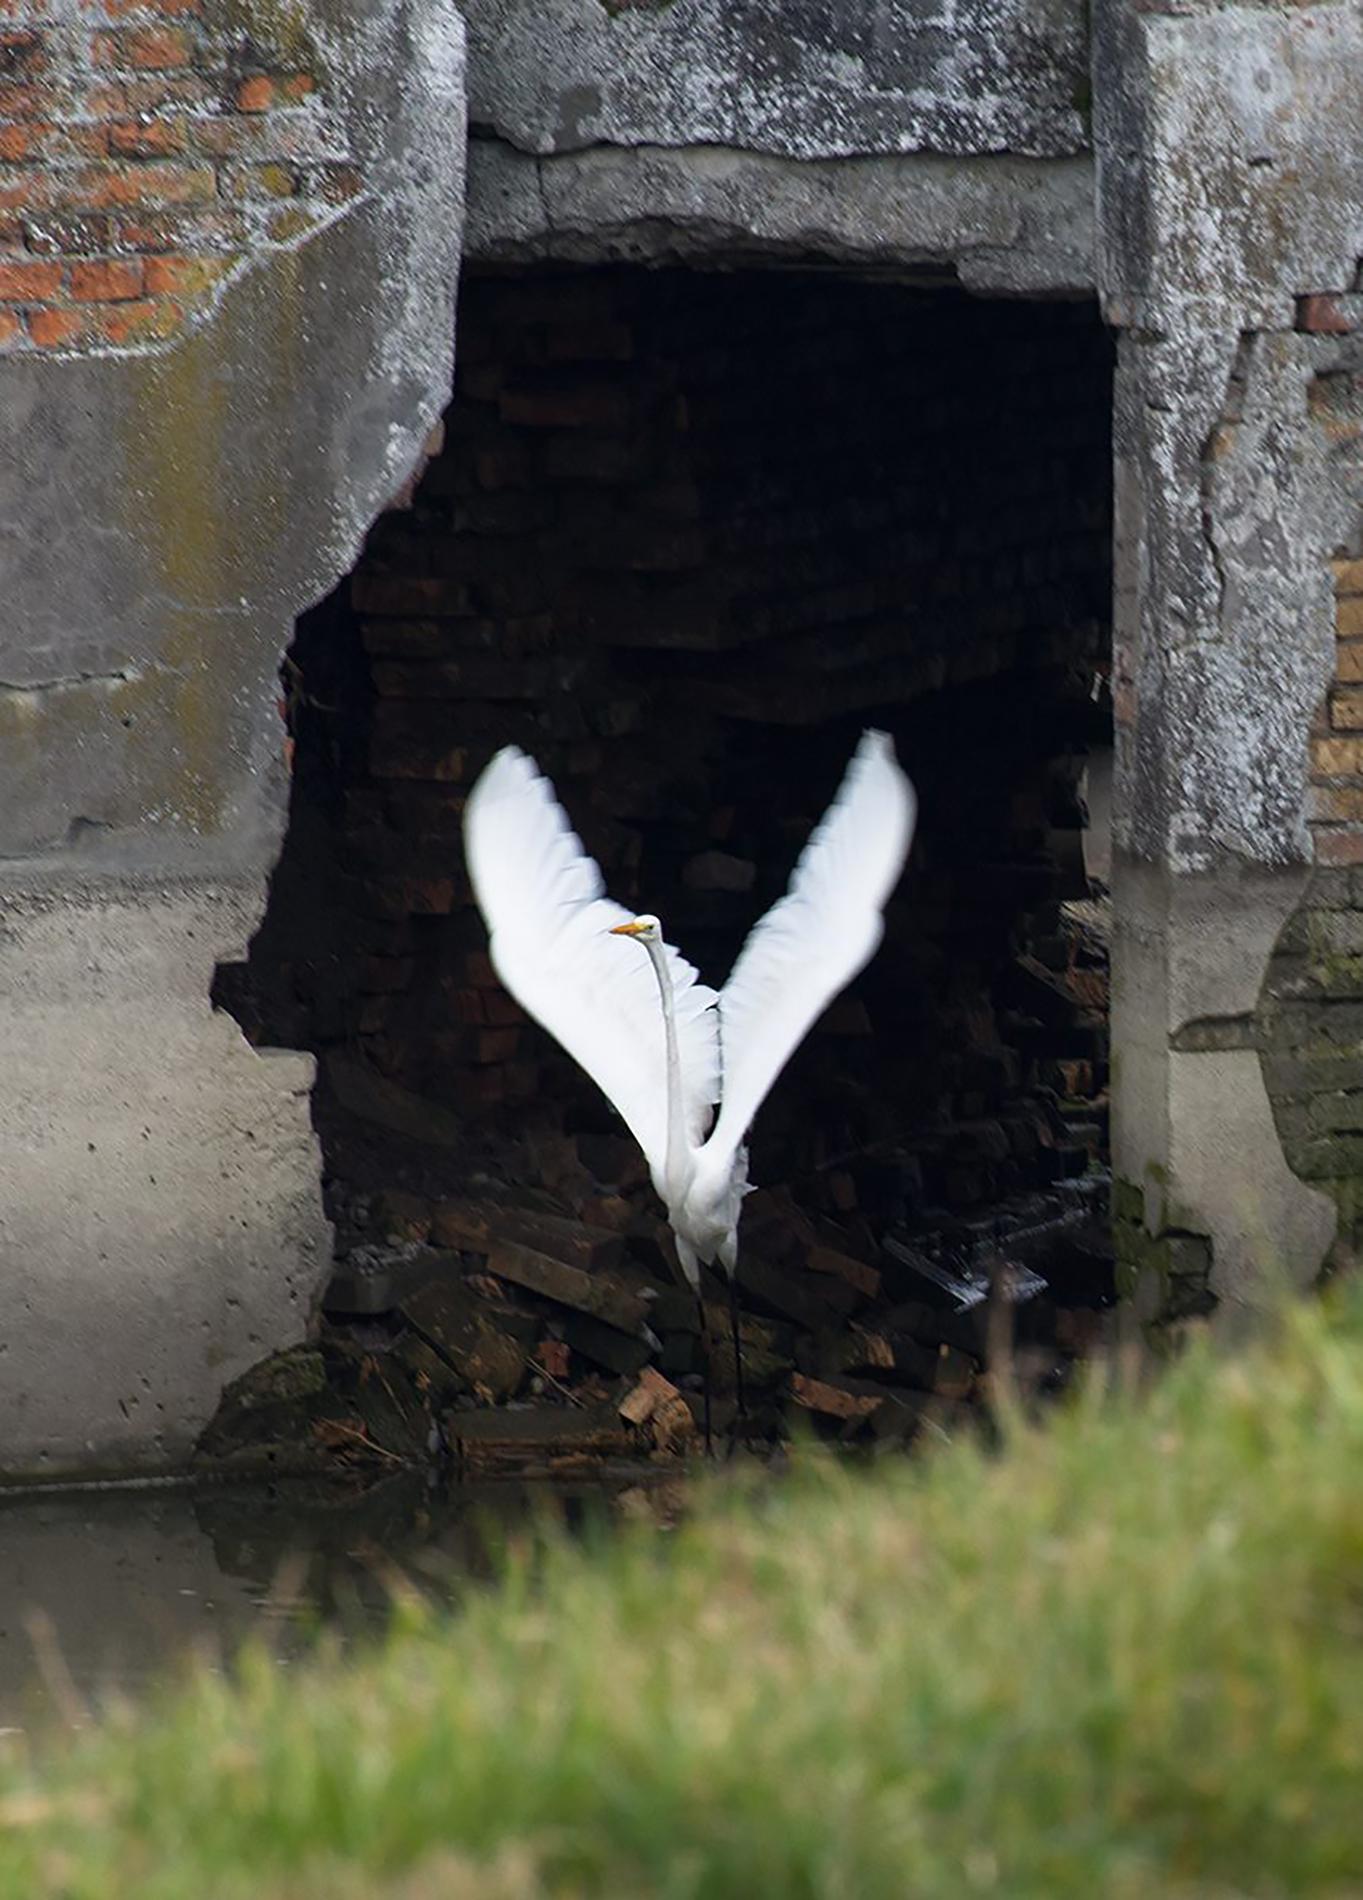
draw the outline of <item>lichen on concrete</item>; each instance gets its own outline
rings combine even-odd
[[[1072,156],[1086,147],[1087,15],[1081,0],[841,0],[830,5],[801,0],[676,0],[670,7],[606,9],[598,0],[472,0],[465,10],[470,29],[472,120],[525,152],[578,152],[599,145],[664,147],[713,145],[802,159],[923,150],[956,155],[1005,151],[1030,156]]]

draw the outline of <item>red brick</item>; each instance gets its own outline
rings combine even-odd
[[[6,348],[16,341],[22,333],[22,326],[19,319],[12,311],[0,310],[0,349]]]
[[[97,66],[153,71],[172,69],[189,64],[192,50],[190,37],[182,27],[148,26],[94,34],[92,44],[93,59]]]
[[[100,159],[107,157],[109,145],[109,131],[107,125],[82,123],[58,126],[51,131],[45,143],[45,156],[54,160],[77,158]]]
[[[1363,640],[1345,640],[1338,643],[1336,650],[1336,677],[1342,683],[1363,684]]]
[[[154,157],[176,155],[185,150],[186,132],[183,120],[160,119],[146,122],[133,121],[116,124],[109,128],[108,137],[109,145],[114,154],[126,157]]]
[[[1336,626],[1338,635],[1343,638],[1363,637],[1363,596],[1345,596],[1336,601]]]
[[[74,264],[71,274],[71,295],[76,302],[107,302],[136,299],[142,295],[144,270],[141,260],[109,259]]]
[[[571,1355],[569,1345],[562,1340],[544,1339],[536,1346],[534,1357],[541,1370],[557,1381],[563,1381],[569,1379],[571,1368]]]
[[[213,111],[220,108],[220,89],[199,73],[181,70],[109,82],[87,91],[86,100],[90,114],[112,120],[144,118],[178,107],[202,107]]]
[[[231,267],[230,260],[218,257],[168,256],[148,259],[145,269],[145,289],[152,294],[196,295],[212,288]]]
[[[75,341],[83,332],[85,320],[82,312],[65,309],[41,309],[30,313],[28,319],[29,335],[40,348],[58,348]]]
[[[85,95],[86,110],[94,117],[107,119],[125,116],[130,110],[127,87],[120,82],[105,81],[87,88]]]
[[[187,127],[189,140],[195,150],[220,159],[255,155],[272,135],[272,124],[259,115],[224,114],[199,117],[189,120]]]
[[[1356,327],[1356,320],[1335,293],[1314,293],[1297,298],[1296,327],[1298,331],[1329,335],[1351,334]]]
[[[69,202],[93,209],[203,202],[215,196],[216,176],[211,166],[196,166],[153,160],[87,170],[76,178]]]
[[[299,190],[299,178],[293,168],[274,162],[227,167],[221,186],[224,196],[256,202],[289,198]]]
[[[31,30],[0,31],[0,75],[7,77],[25,75],[39,71],[47,65],[47,52],[42,34]]]
[[[1348,828],[1340,826],[1313,826],[1312,831],[1316,862],[1323,865],[1346,866],[1363,864],[1363,828]]]
[[[343,164],[330,164],[323,168],[319,195],[329,204],[343,204],[358,194],[362,186],[362,176],[355,167]]]
[[[45,257],[98,255],[110,250],[110,228],[108,219],[100,216],[87,218],[57,215],[44,217],[41,222],[31,221],[24,228],[25,242],[30,253]]]
[[[1334,576],[1336,593],[1340,596],[1354,596],[1363,594],[1363,559],[1340,558],[1330,563]]]
[[[183,322],[183,310],[177,303],[162,299],[154,300],[147,299],[90,306],[101,334],[107,342],[119,346],[138,341],[158,340],[173,334]]]
[[[0,214],[9,211],[29,212],[44,209],[54,201],[53,177],[31,168],[0,173]]]
[[[270,110],[275,101],[275,81],[269,75],[257,74],[244,79],[238,86],[233,99],[237,110],[246,113],[260,113]]]
[[[171,213],[143,218],[126,217],[116,220],[115,231],[117,244],[141,252],[166,252],[214,249],[229,252],[241,249],[247,237],[241,213],[224,209],[185,213]]]
[[[45,262],[26,264],[0,264],[0,298],[13,301],[47,301],[58,296],[61,290],[62,268],[59,264]]]
[[[0,79],[0,121],[46,119],[52,114],[55,101],[50,87]]]
[[[17,162],[37,155],[46,127],[40,124],[0,124],[0,160],[7,162]]]

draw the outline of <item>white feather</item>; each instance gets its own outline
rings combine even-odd
[[[518,1003],[559,1041],[615,1105],[641,1147],[655,1176],[660,1178],[665,1154],[667,1101],[664,1033],[658,988],[648,960],[631,944],[608,933],[633,914],[604,896],[602,872],[584,850],[546,781],[526,754],[510,746],[497,753],[469,796],[464,818],[466,854],[473,891],[490,933],[489,953],[499,978]],[[716,992],[698,982],[695,969],[667,945],[688,1137],[693,1146],[704,1140],[719,1091]]]
[[[678,1239],[679,1258],[694,1285],[697,1258],[734,1267],[739,1210],[746,1183],[745,1132],[769,1089],[815,1018],[873,954],[882,933],[881,912],[911,843],[917,802],[886,735],[868,730],[862,737],[836,797],[798,862],[787,893],[753,930],[719,998],[670,944],[655,945],[647,956],[609,931],[631,915],[603,895],[603,881],[531,760],[513,747],[500,751],[477,783],[465,809],[466,850],[474,892],[489,929],[492,961],[508,991],[578,1060],[619,1110],[642,1148]],[[655,950],[668,981],[676,1031],[684,1142],[668,1171],[668,1075],[660,980],[652,963]],[[712,1105],[721,1107],[708,1140]]]
[[[773,1083],[818,1016],[870,959],[883,936],[882,909],[899,876],[912,839],[917,801],[887,734],[867,730],[860,741],[833,802],[798,859],[787,891],[750,932],[719,999],[722,1090],[720,1114],[705,1150],[705,1176],[725,1173]]]

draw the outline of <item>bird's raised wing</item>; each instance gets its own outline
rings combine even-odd
[[[883,935],[881,910],[900,873],[912,839],[917,800],[886,733],[864,732],[835,799],[801,854],[786,893],[752,930],[719,997],[722,1091],[720,1114],[704,1153],[704,1173],[724,1172],[776,1077],[822,1010],[868,961]]]
[[[465,850],[473,891],[489,931],[491,961],[506,989],[581,1065],[622,1115],[657,1176],[661,1174],[666,1145],[667,1073],[661,1001],[651,961],[636,946],[608,933],[632,914],[605,896],[601,872],[574,834],[547,781],[527,754],[508,746],[494,757],[469,795],[464,817]],[[714,991],[698,982],[695,969],[670,944],[664,947],[673,994],[684,1109],[692,1146],[704,1139],[718,1094],[718,1029]]]

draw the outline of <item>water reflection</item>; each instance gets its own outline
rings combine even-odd
[[[70,1719],[115,1697],[135,1696],[195,1654],[217,1665],[249,1633],[260,1633],[283,1662],[301,1653],[320,1620],[339,1629],[345,1641],[382,1623],[395,1582],[405,1577],[444,1597],[489,1570],[491,1550],[538,1514],[552,1513],[572,1524],[605,1512],[619,1485],[491,1482],[433,1491],[421,1478],[403,1476],[362,1493],[296,1484],[249,1490],[75,1493],[0,1500],[0,1731]]]

